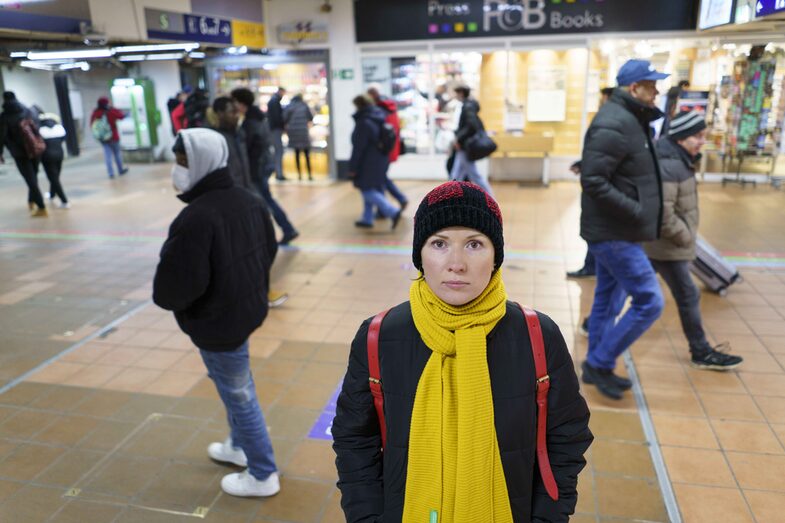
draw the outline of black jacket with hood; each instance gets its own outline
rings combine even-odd
[[[658,237],[663,204],[660,171],[653,143],[649,123],[663,116],[659,109],[644,105],[622,89],[615,89],[609,101],[601,107],[586,133],[581,164],[582,204],[581,225],[581,236],[588,242],[618,241],[639,242],[654,240]]]
[[[566,522],[575,509],[577,498],[577,476],[586,464],[583,456],[594,438],[588,427],[589,413],[585,399],[581,396],[572,358],[557,325],[545,315],[539,314],[545,343],[547,366],[551,384],[548,396],[547,445],[551,467],[559,489],[559,500],[554,502],[547,494],[536,461],[536,406],[534,360],[523,314],[516,304],[507,302],[507,313],[487,337],[487,358],[492,390],[495,425],[514,522]],[[343,509],[348,523],[401,522],[404,504],[410,428],[415,395],[421,375],[432,352],[423,342],[414,324],[409,301],[392,309],[385,318],[380,332],[379,355],[387,432],[386,447],[382,454],[379,423],[370,391],[366,340],[370,318],[362,324],[352,344],[347,371],[339,398],[332,429]]]
[[[242,125],[242,129],[245,135],[247,147],[250,179],[257,185],[260,178],[269,176],[273,170],[271,146],[272,146],[271,134],[268,120],[259,107],[252,105],[248,110]]]
[[[2,156],[4,148],[7,148],[13,158],[21,158],[28,159],[19,123],[25,118],[31,118],[38,124],[37,119],[31,110],[15,99],[3,103],[3,109],[0,115],[0,156]]]
[[[349,170],[354,173],[353,185],[361,190],[383,189],[389,166],[389,155],[381,151],[378,145],[382,127],[385,123],[386,115],[383,110],[375,106],[369,106],[359,110],[353,115],[355,126],[351,137],[352,145],[352,152],[349,164]]]
[[[478,114],[480,110],[480,105],[474,98],[468,98],[463,103],[460,114],[458,127],[455,134],[456,141],[464,148],[466,140],[477,132],[485,128]]]
[[[173,311],[180,327],[201,350],[226,351],[237,349],[265,319],[268,309],[269,273],[277,251],[275,234],[269,213],[261,199],[247,190],[235,186],[227,168],[221,168],[206,175],[192,188],[178,197],[188,204],[170,226],[168,237],[162,248],[153,286],[153,300],[161,308]]]

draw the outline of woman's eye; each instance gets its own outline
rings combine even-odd
[[[439,249],[443,248],[445,246],[445,242],[442,240],[435,240],[431,242],[431,245],[436,248]]]
[[[468,247],[471,249],[478,249],[482,247],[483,246],[482,242],[475,240],[468,242]]]

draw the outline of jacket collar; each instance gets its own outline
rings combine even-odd
[[[248,108],[248,110],[245,116],[245,121],[253,120],[257,120],[262,121],[265,119],[265,115],[258,106],[254,105]]]
[[[634,115],[642,124],[648,124],[664,116],[664,114],[659,108],[647,106],[643,104],[623,89],[617,87],[611,96],[611,101],[621,105]]]
[[[232,187],[234,183],[230,175],[227,166],[216,170],[208,174],[203,178],[193,187],[189,190],[177,196],[181,200],[186,203],[191,203],[199,197],[208,192],[216,190],[226,189]]]

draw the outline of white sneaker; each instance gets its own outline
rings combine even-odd
[[[259,480],[252,476],[247,469],[241,473],[235,473],[227,475],[222,478],[221,485],[224,492],[231,495],[241,497],[266,497],[276,495],[280,490],[280,485],[278,473],[274,472],[266,480]]]
[[[235,448],[232,443],[231,437],[229,437],[223,442],[214,442],[209,445],[207,450],[209,457],[216,461],[230,463],[243,467],[247,467],[247,460],[246,456],[241,448]]]
[[[57,206],[61,209],[68,209],[72,206],[70,206],[70,202],[62,202]]]

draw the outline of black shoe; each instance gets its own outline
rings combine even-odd
[[[409,200],[399,201],[400,209],[401,211],[405,210],[409,203]]]
[[[403,210],[404,209],[400,209],[392,218],[391,230],[395,230],[395,229],[399,223],[402,216]]]
[[[283,246],[288,244],[299,236],[299,232],[295,230],[293,231],[284,235],[278,244]]]
[[[583,336],[587,338],[588,338],[589,334],[589,317],[586,317],[582,322],[579,328],[579,333]]]
[[[119,173],[120,176],[122,176],[126,174],[130,170],[127,168],[123,168]]]
[[[585,361],[582,364],[582,381],[587,384],[591,384],[595,385],[600,393],[609,398],[616,400],[621,400],[623,396],[623,389],[619,387],[614,378],[618,378],[611,370],[594,368]]]
[[[621,376],[617,375],[612,371],[601,369],[596,369],[592,368],[595,372],[598,371],[604,373],[609,373],[609,379],[615,386],[623,391],[630,390],[632,387],[632,382],[628,379]],[[589,381],[586,381],[587,378],[584,378],[584,382],[589,383]],[[585,361],[583,365],[588,365]]]
[[[580,279],[585,278],[592,278],[596,276],[595,271],[586,267],[584,267],[576,271],[568,272],[566,274],[568,278]]]
[[[708,351],[700,353],[693,352],[691,358],[691,366],[699,369],[710,370],[724,371],[732,369],[738,366],[743,362],[743,358],[739,356],[734,356],[726,353],[725,351],[729,350],[729,343],[724,343],[716,347],[708,349]]]
[[[369,229],[373,228],[373,224],[367,223],[359,220],[354,223],[355,227]]]

